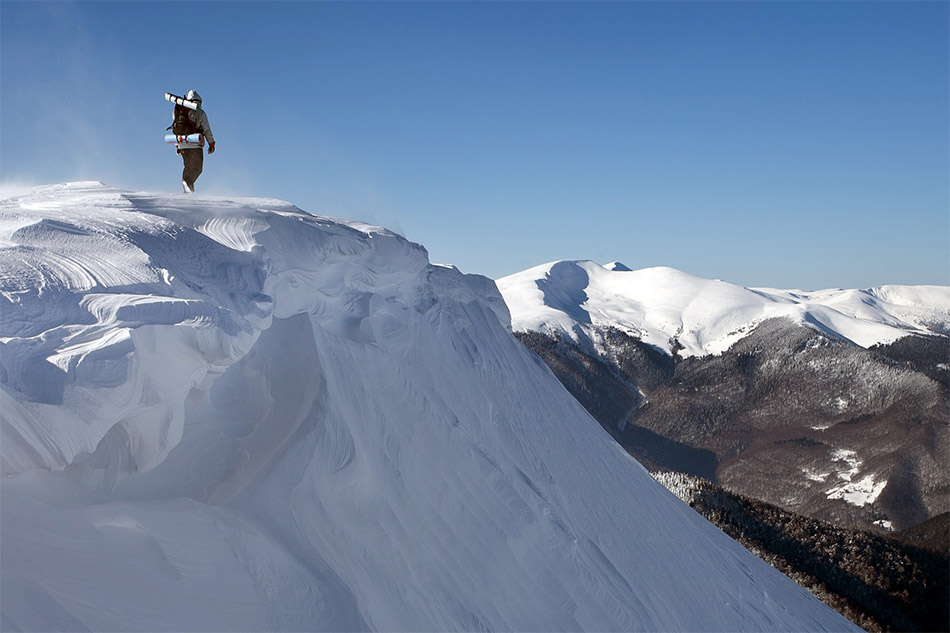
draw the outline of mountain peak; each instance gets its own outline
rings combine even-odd
[[[721,353],[767,319],[784,318],[864,347],[890,342],[910,334],[929,334],[950,332],[950,286],[885,286],[864,290],[828,290],[812,292],[741,287],[724,281],[704,279],[669,267],[654,267],[633,271],[620,269],[616,263],[602,266],[592,262],[567,261],[539,266],[496,281],[511,310],[512,326],[516,331],[556,331],[575,339],[591,328],[616,327],[670,354],[678,346],[687,357]]]
[[[510,333],[502,299],[491,280],[429,263],[424,249],[383,228],[311,215],[284,201],[136,193],[93,185],[40,188],[0,202],[0,267],[2,467],[3,620],[25,630],[810,630],[856,630],[849,623],[719,531],[653,481]],[[570,264],[558,271],[581,278]]]

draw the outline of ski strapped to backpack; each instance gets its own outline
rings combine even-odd
[[[191,101],[170,93],[165,93],[164,98],[169,101],[177,105],[185,107],[189,109],[197,111],[201,109],[201,103],[196,101]]]

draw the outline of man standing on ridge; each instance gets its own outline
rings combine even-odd
[[[189,90],[185,98],[189,101],[193,101],[199,104],[197,111],[176,104],[173,114],[173,123],[172,130],[177,135],[184,135],[199,133],[208,141],[208,155],[213,154],[215,150],[215,143],[206,112],[200,106],[202,100],[199,94],[194,90]],[[203,170],[203,156],[202,149],[204,145],[203,141],[197,146],[179,141],[176,145],[177,153],[182,156],[184,166],[182,176],[182,184],[185,193],[194,193],[196,180]]]

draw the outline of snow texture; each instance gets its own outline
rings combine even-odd
[[[1,201],[2,410],[2,630],[236,631],[240,630],[521,631],[843,631],[855,627],[717,530],[658,484],[614,443],[510,332],[507,309],[491,280],[428,264],[426,250],[384,229],[309,215],[282,201],[121,192],[94,182],[35,188]]]
[[[597,327],[616,327],[670,354],[674,351],[674,338],[683,357],[721,354],[768,318],[784,318],[864,347],[891,342],[909,334],[950,333],[950,286],[884,286],[863,290],[800,291],[742,287],[722,281],[702,279],[671,268],[657,267],[634,271],[616,262],[603,266],[590,261],[560,261],[532,268],[496,281],[511,311],[513,330],[561,333],[577,341],[590,336]]]
[[[854,506],[861,507],[874,502],[888,484],[887,480],[876,480],[875,475],[869,474],[858,480],[854,478],[860,473],[863,462],[854,451],[846,449],[833,449],[830,456],[834,462],[843,462],[848,468],[838,470],[837,475],[838,484],[826,493],[829,499],[842,499]]]

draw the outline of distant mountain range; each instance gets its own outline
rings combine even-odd
[[[747,288],[718,280],[703,279],[665,266],[633,271],[617,261],[604,267],[592,261],[560,261],[535,267],[496,281],[510,308],[514,331],[562,332],[577,341],[604,327],[617,329],[663,351],[685,357],[720,354],[751,333],[757,325],[774,318],[782,318],[865,348],[892,342],[910,334],[950,334],[950,286],[885,286],[864,290],[834,290],[812,291]]]
[[[699,278],[667,267],[632,271],[621,264],[601,265],[587,261],[561,261],[534,268],[496,281],[512,314],[512,326],[522,342],[541,356],[560,380],[621,444],[650,469],[696,474],[730,489],[798,513],[844,525],[887,531],[907,528],[947,511],[950,488],[945,466],[950,414],[950,286],[884,286],[867,290],[829,290],[814,292],[750,288]]]

